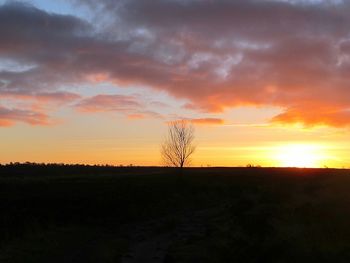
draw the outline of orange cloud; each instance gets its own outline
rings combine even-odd
[[[14,122],[10,120],[6,119],[0,119],[0,127],[9,127],[14,125]]]
[[[190,121],[195,124],[206,125],[220,125],[224,124],[224,120],[223,119],[215,118],[198,118],[194,119],[191,119]]]
[[[127,117],[130,119],[143,119],[146,117],[142,114],[136,114],[138,113],[134,114],[129,114]]]
[[[271,121],[275,123],[288,124],[302,124],[305,126],[317,126],[330,125],[336,127],[345,127],[349,125],[350,121],[350,110],[345,111],[341,109],[328,109],[318,108],[318,111],[307,110],[307,108],[303,109],[295,109],[289,109],[285,112],[276,116]]]

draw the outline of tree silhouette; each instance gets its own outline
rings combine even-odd
[[[193,144],[194,138],[194,129],[193,125],[189,122],[185,120],[179,120],[168,123],[168,133],[164,141],[161,146],[161,153],[164,163],[169,166],[182,168],[190,163],[190,157],[194,152],[196,147]]]

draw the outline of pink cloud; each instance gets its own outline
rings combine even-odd
[[[1,122],[1,126],[11,126],[18,122],[24,122],[31,125],[50,125],[58,122],[57,121],[53,121],[49,114],[51,112],[62,106],[74,101],[81,97],[77,94],[68,92],[45,92],[37,93],[15,92],[1,92],[0,97],[3,104],[7,105],[11,105],[10,109],[5,107],[1,108],[2,116],[0,116]]]
[[[53,123],[46,114],[38,112],[28,111],[16,109],[9,109],[4,107],[0,107],[0,126],[5,127],[14,125],[17,122],[21,122],[26,123],[32,125],[49,125],[53,124]]]
[[[0,43],[0,55],[33,66],[23,71],[0,71],[0,94],[11,92],[41,94],[39,100],[51,99],[42,94],[57,93],[62,87],[74,84],[106,82],[127,87],[136,85],[166,92],[177,98],[188,99],[187,109],[210,112],[220,112],[228,108],[240,106],[273,106],[284,109],[283,113],[273,118],[272,122],[297,123],[312,125],[349,126],[350,80],[348,73],[350,69],[350,46],[348,38],[350,32],[349,1],[332,4],[328,1],[306,2],[237,0],[198,1],[164,0],[140,1],[134,0],[122,1],[117,6],[110,0],[98,1],[99,8],[95,8],[96,1],[75,0],[91,7],[91,11],[101,10],[108,21],[106,28],[97,27],[77,17],[47,13],[34,7],[17,3],[0,6],[0,35],[5,36]],[[121,112],[131,116],[142,115],[145,110],[143,104],[131,97],[100,95],[84,99],[75,106],[80,112]],[[75,101],[66,94],[62,101]]]
[[[5,98],[24,100],[28,100],[37,101],[43,103],[55,103],[62,104],[71,102],[81,98],[81,96],[75,93],[67,92],[42,92],[36,93],[16,92],[3,92],[0,94],[0,98],[7,99]]]
[[[131,96],[117,95],[98,95],[92,97],[86,98],[82,100],[76,105],[76,109],[81,112],[89,113],[94,112],[128,112],[132,110],[139,109],[141,105],[135,98]]]
[[[137,96],[113,95],[100,94],[95,96],[82,99],[82,100],[75,105],[76,110],[79,112],[88,114],[89,113],[117,113],[124,114],[127,118],[137,120],[135,119],[156,118],[162,119],[164,117],[162,115],[156,112],[147,109],[147,107],[144,102],[140,100]]]

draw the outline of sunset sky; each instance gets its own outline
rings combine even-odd
[[[23,2],[0,0],[0,132],[1,138],[0,163],[17,162],[52,162],[127,165],[162,165],[159,149],[167,130],[167,123],[172,120],[185,119],[192,121],[195,127],[197,149],[192,164],[196,166],[244,166],[248,164],[268,166],[331,167],[350,167],[350,1],[346,0],[164,0],[30,0]]]

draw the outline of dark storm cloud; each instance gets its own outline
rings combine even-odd
[[[86,5],[95,13],[96,23],[92,24],[75,17],[47,13],[34,7],[18,3],[0,6],[0,34],[2,38],[0,45],[0,56],[29,66],[26,70],[0,71],[0,92],[56,92],[63,85],[79,83],[106,81],[123,86],[140,85],[166,91],[176,97],[189,99],[188,108],[211,112],[219,112],[226,108],[244,105],[281,107],[286,111],[272,120],[287,123],[299,122],[309,125],[349,126],[350,84],[350,31],[349,2],[322,1],[304,2],[273,1],[183,0],[106,0],[98,1],[76,0],[75,3]],[[99,103],[96,99],[88,101],[90,106],[92,102]],[[103,26],[97,21],[104,20]]]

